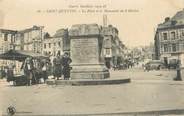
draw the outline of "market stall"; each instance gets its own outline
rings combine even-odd
[[[7,60],[15,61],[24,62],[27,57],[32,57],[34,59],[40,59],[44,60],[42,59],[47,59],[49,58],[39,53],[35,53],[28,51],[22,51],[14,50],[10,50],[2,54],[0,54],[0,59]],[[25,85],[26,83],[26,78],[24,74],[22,72],[24,71],[21,71],[17,73],[12,76],[14,77],[8,80],[9,81],[13,81],[14,85]],[[15,66],[17,65],[15,64],[14,64]]]

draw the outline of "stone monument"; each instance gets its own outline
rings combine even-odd
[[[98,25],[96,24],[81,24],[77,25],[73,25],[69,31],[70,43],[70,49],[72,62],[71,67],[72,65],[71,75],[71,79],[104,79],[109,77],[109,72],[107,68],[105,66],[103,61],[101,57],[102,49],[102,45],[103,37],[100,36],[100,29]]]

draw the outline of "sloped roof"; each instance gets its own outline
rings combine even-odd
[[[166,21],[163,23],[158,25],[158,29],[166,28],[179,26],[184,25],[184,8],[183,10],[176,13],[172,18],[167,21]]]
[[[29,32],[35,30],[40,30],[45,27],[41,26],[37,26],[33,25],[35,26],[22,30],[20,30],[19,33],[24,33]]]
[[[5,33],[14,33],[14,34],[18,32],[15,30],[4,29],[0,29],[0,32]]]
[[[68,30],[66,29],[61,29],[57,30],[53,37],[60,37],[67,36],[68,32]]]
[[[0,59],[11,60],[15,60],[22,61],[26,59],[27,57],[42,58],[47,58],[47,57],[39,53],[34,53],[30,51],[24,51],[14,50],[10,50],[2,54],[0,54]]]

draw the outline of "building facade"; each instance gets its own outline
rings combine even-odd
[[[42,49],[43,47],[42,53],[45,55],[49,56],[53,55],[51,56],[56,56],[58,53],[62,55],[64,53],[62,52],[66,52],[70,51],[69,47],[70,48],[68,40],[68,30],[66,29],[61,29],[55,32],[57,33],[52,37],[45,37],[42,42]]]
[[[101,33],[103,37],[103,55],[105,62],[106,66],[109,68],[117,65],[121,63],[123,56],[124,53],[123,52],[125,48],[125,45],[121,42],[119,37],[118,34],[119,33],[117,28],[112,26],[113,25],[110,25],[106,27],[102,27]]]
[[[29,51],[37,53],[42,53],[42,48],[43,32],[43,26],[33,26],[33,27],[19,31],[18,32],[16,36],[16,40],[14,44],[16,50],[22,50]]]
[[[43,54],[48,56],[51,55],[56,56],[58,52],[59,53],[62,54],[63,52],[62,45],[63,47],[62,42],[62,37],[48,37],[50,38],[45,38],[42,43],[43,50],[42,51]]]
[[[19,31],[3,29],[0,29],[0,53],[4,53],[12,49],[15,50],[22,50],[29,51],[37,53],[41,53],[42,49],[42,31],[43,27],[35,26],[33,26],[33,27]],[[17,67],[14,68],[14,72],[15,74],[19,72],[20,72],[20,68],[22,63],[18,61],[4,60],[0,60],[0,65],[2,68],[7,66],[12,63]]]
[[[0,29],[0,53],[3,53],[11,49],[14,49],[14,46],[13,45],[15,41],[16,37],[17,31],[14,30]]]
[[[155,53],[156,59],[159,59],[163,60],[166,65],[170,63],[170,61],[174,60],[178,60],[183,61],[184,49],[184,10],[177,12],[172,18],[168,18],[170,17],[165,18],[165,22],[161,24],[159,24],[156,32],[155,39]]]
[[[14,49],[13,43],[14,44],[17,32],[17,31],[14,30],[0,29],[0,54],[4,53],[12,49]],[[12,61],[2,60],[0,60],[0,65],[1,67],[8,66],[11,62],[12,64]]]
[[[12,49],[15,49],[15,44],[18,39],[16,38],[18,31],[13,30],[1,29],[0,30],[0,52],[1,54],[6,52]],[[3,70],[6,66],[10,66],[8,65],[13,64],[15,65],[14,72],[15,75],[16,73],[21,71],[20,70],[21,63],[17,61],[8,60],[4,60],[0,59],[0,66]]]

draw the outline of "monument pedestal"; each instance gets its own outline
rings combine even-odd
[[[100,57],[102,52],[102,46],[101,39],[104,39],[100,37],[100,32],[99,28],[97,24],[92,24],[88,25],[84,24],[82,25],[73,25],[71,29],[69,31],[70,43],[70,47],[72,63],[71,66],[72,66],[71,75],[71,79],[104,79],[109,77],[109,72],[102,61],[102,58]]]
[[[110,75],[109,76],[109,71],[103,66],[105,65],[100,64],[102,65],[98,64],[95,65],[89,64],[85,65],[79,65],[81,66],[73,65],[72,68],[73,68],[71,72],[71,78],[74,79],[104,79],[109,77]]]

